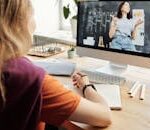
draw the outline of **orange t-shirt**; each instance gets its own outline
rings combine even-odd
[[[43,101],[41,115],[41,121],[45,122],[46,123],[51,125],[60,126],[64,121],[68,119],[70,115],[74,112],[78,105],[80,101],[80,96],[67,89],[57,80],[53,77],[49,75],[45,75],[45,77],[43,81],[42,88],[42,95]]]

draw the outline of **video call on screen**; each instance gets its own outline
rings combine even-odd
[[[119,1],[91,1],[87,2],[81,2],[79,3],[78,22],[78,37],[77,35],[78,44],[80,44],[80,46],[84,45],[98,48],[100,47],[109,48],[113,49],[126,50],[128,47],[128,44],[126,45],[123,44],[125,47],[121,48],[118,47],[117,42],[118,38],[116,41],[116,45],[113,47],[112,45],[114,38],[110,38],[109,33],[112,20],[112,16],[116,16],[117,15],[118,7],[121,2]],[[134,39],[129,35],[124,33],[120,33],[128,37],[133,42],[130,42],[134,48],[135,49],[127,50],[128,51],[135,51],[141,53],[150,54],[150,6],[150,2],[148,1],[129,1],[130,7],[130,11],[132,14],[132,19],[129,19],[133,22],[133,26],[139,18],[142,22],[137,28],[136,31],[136,35]],[[121,41],[124,41],[126,44],[129,40],[124,38],[125,37],[120,37]],[[128,24],[124,23],[125,28],[128,28]],[[123,26],[122,22],[121,25],[117,24],[120,26]]]

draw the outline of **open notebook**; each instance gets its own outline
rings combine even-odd
[[[119,85],[102,84],[96,84],[95,86],[99,94],[100,94],[105,98],[108,103],[108,105],[109,105],[111,109],[116,110],[121,110],[122,108],[121,98],[120,89]]]
[[[94,84],[94,85],[96,88],[98,93],[102,95],[106,100],[109,106],[112,110],[121,110],[122,108],[121,98],[120,89],[119,85],[103,84]],[[70,86],[65,84],[65,87],[74,91],[80,94],[81,94],[81,91],[75,87],[74,88],[71,84]]]

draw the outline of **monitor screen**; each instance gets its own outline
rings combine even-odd
[[[78,18],[77,39],[77,46],[81,47],[97,49],[97,50],[101,50],[121,53],[125,54],[129,54],[139,56],[149,57],[150,55],[150,5],[150,1],[127,1],[129,2],[122,1],[124,2],[118,1],[94,1],[90,0],[92,1],[83,1],[78,3]]]

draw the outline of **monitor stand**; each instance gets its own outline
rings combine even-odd
[[[108,74],[117,76],[121,76],[122,78],[122,74],[127,70],[128,65],[126,64],[120,64],[113,62],[109,62],[108,64],[103,67],[96,69],[97,72],[100,72]]]

